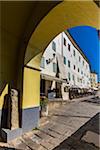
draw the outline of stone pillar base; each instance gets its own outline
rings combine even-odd
[[[4,142],[8,142],[22,135],[22,130],[23,129],[19,128],[13,130],[7,129],[2,128],[0,132],[2,133],[0,133],[2,138]]]

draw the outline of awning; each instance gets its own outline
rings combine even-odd
[[[61,83],[66,83],[66,81],[62,79],[48,75],[45,74],[41,74],[41,79],[43,79],[51,81],[55,81]]]
[[[75,85],[72,85],[69,87],[74,88],[79,88],[79,87]]]

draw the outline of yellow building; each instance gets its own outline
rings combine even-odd
[[[91,88],[95,88],[94,89],[98,87],[97,85],[98,81],[97,77],[98,79],[97,74],[98,73],[92,72],[90,74],[91,87]]]
[[[100,82],[98,82],[97,85],[98,89],[100,89]]]

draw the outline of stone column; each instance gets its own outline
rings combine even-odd
[[[11,89],[10,94],[9,106],[8,117],[8,127],[12,130],[19,128],[19,119],[18,104],[18,91],[14,89]]]

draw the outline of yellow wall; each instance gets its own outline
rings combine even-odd
[[[37,55],[27,63],[27,66],[33,67],[39,69],[40,69],[40,65],[42,56],[42,53],[40,53]]]
[[[40,85],[40,71],[35,70],[27,68],[24,68],[24,83],[23,87],[24,85],[23,90],[23,99],[22,108],[27,108],[32,107],[39,106],[40,100],[40,87],[39,89]],[[8,93],[8,85],[7,83],[1,95],[0,96],[0,109],[2,109],[3,104],[4,100],[4,96]]]
[[[0,96],[0,108],[1,110],[3,105],[4,99],[4,97],[7,93],[8,95],[8,85],[7,83],[1,95]]]
[[[25,67],[24,70],[24,81],[23,85],[24,83],[23,88],[23,97],[22,108],[27,108],[32,107],[39,106],[40,98],[40,87],[39,89],[40,85],[40,71],[35,70],[31,69]]]

